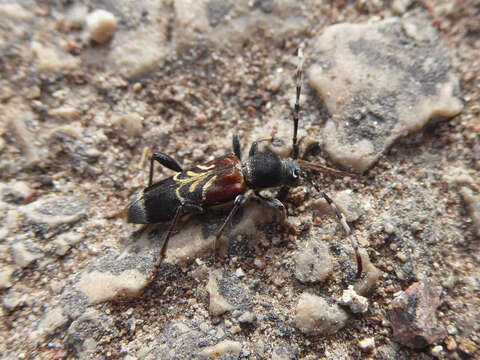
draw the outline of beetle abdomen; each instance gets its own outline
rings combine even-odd
[[[127,222],[141,224],[156,223],[169,221],[173,219],[176,211],[181,203],[177,197],[175,192],[176,184],[172,178],[167,178],[139,192],[133,201],[127,208],[126,212],[127,218]]]

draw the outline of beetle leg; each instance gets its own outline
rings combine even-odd
[[[284,205],[279,199],[275,198],[269,198],[262,195],[261,195],[259,191],[255,191],[255,195],[259,198],[268,206],[280,212],[281,214],[281,223],[285,225],[287,215],[287,211]]]
[[[280,224],[286,229],[293,234],[299,234],[300,232],[299,228],[287,220],[287,210],[283,203],[277,198],[269,198],[262,195],[256,190],[255,195],[259,198],[268,206],[280,212]],[[285,188],[288,190],[288,187]]]
[[[235,198],[233,207],[225,220],[222,225],[217,232],[214,241],[214,255],[216,259],[216,255],[217,243],[223,233],[226,227],[231,221],[233,217],[238,210],[244,203],[246,199],[245,195],[240,194]]]
[[[178,222],[184,206],[184,204],[181,204],[181,205],[177,207],[175,214],[175,215],[166,232],[157,262],[155,264],[154,269],[150,277],[149,281],[153,281],[157,276],[165,255],[168,243],[174,228]]]
[[[284,186],[282,187],[281,187],[277,194],[276,198],[280,200],[285,200],[288,194],[289,188],[288,186]]]
[[[253,142],[249,150],[249,157],[251,157],[255,155],[258,151],[258,144],[259,142],[268,141],[273,141],[273,137],[269,137],[265,138],[259,139]]]
[[[174,229],[180,218],[180,215],[185,212],[190,214],[203,212],[203,208],[199,205],[188,203],[183,203],[179,206],[178,206],[175,212],[175,215],[166,232],[160,252],[159,258],[156,263],[152,274],[150,280],[151,281],[156,278],[157,274],[165,256],[168,244],[170,238],[173,233]]]
[[[152,155],[150,165],[149,183],[148,186],[152,185],[154,166],[154,161],[156,161],[167,168],[177,172],[182,172],[183,170],[179,163],[174,159],[168,155],[160,152],[156,152]]]
[[[337,207],[333,201],[319,186],[314,180],[306,176],[303,177],[308,180],[313,187],[320,193],[330,206],[344,229],[350,241],[355,253],[357,264],[357,271],[356,278],[360,278],[362,273],[362,260],[359,251],[358,246],[358,242],[355,236],[352,232],[350,227],[347,222],[343,213],[339,211]]]
[[[254,142],[253,142],[249,150],[249,157],[251,157],[255,155],[258,151],[258,142],[256,141]]]
[[[238,135],[234,133],[233,137],[232,142],[234,154],[236,155],[239,160],[241,160],[242,155],[241,154],[241,147]]]

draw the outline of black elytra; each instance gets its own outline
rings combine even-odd
[[[166,154],[157,152],[151,157],[148,187],[140,191],[126,209],[126,221],[132,223],[143,224],[171,222],[166,233],[152,279],[156,276],[165,254],[169,239],[179,219],[184,215],[200,213],[208,207],[233,201],[233,207],[221,227],[217,231],[215,241],[219,239],[237,211],[246,201],[245,193],[250,189],[266,205],[280,212],[282,221],[286,220],[286,208],[279,199],[265,197],[260,194],[261,189],[282,187],[285,192],[291,187],[299,186],[302,178],[315,188],[331,207],[350,240],[356,256],[357,266],[357,279],[362,275],[362,260],[359,253],[357,240],[346,221],[345,217],[332,200],[307,173],[307,170],[315,170],[334,175],[350,175],[341,171],[298,159],[299,151],[297,137],[300,107],[299,103],[300,99],[302,75],[302,46],[298,51],[298,63],[296,81],[296,98],[293,115],[292,157],[283,158],[269,150],[259,150],[259,143],[271,138],[257,140],[251,145],[247,159],[242,163],[241,145],[238,136],[234,134],[232,142],[233,152],[205,163],[184,170],[178,162]],[[153,184],[154,161],[177,173],[172,176]]]

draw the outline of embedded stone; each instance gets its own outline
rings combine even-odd
[[[336,304],[332,305],[328,304],[324,299],[318,296],[307,293],[303,293],[300,297],[297,306],[295,318],[295,325],[304,333],[308,335],[322,335],[333,334],[345,326],[348,319],[348,314]]]
[[[440,303],[440,291],[434,282],[428,278],[411,285],[407,290],[395,297],[390,306],[390,319],[393,330],[393,336],[394,340],[408,347],[418,349],[423,348],[433,343],[439,339],[440,330],[437,326],[436,310]]]
[[[322,132],[324,148],[333,161],[362,172],[372,166],[383,152],[398,138],[412,132],[420,130],[430,119],[437,117],[449,118],[458,114],[464,106],[460,98],[459,79],[452,69],[451,60],[447,50],[442,44],[433,27],[419,20],[394,18],[373,23],[355,24],[346,23],[330,26],[312,41],[310,51],[312,64],[307,70],[307,76],[310,83],[324,103],[330,116]]]

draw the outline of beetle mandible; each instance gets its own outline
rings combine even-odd
[[[154,274],[156,274],[165,254],[169,239],[179,219],[185,215],[202,213],[206,207],[226,203],[234,200],[233,207],[221,227],[217,231],[215,240],[218,240],[236,212],[246,201],[245,194],[250,188],[260,200],[268,206],[277,210],[282,214],[282,220],[286,219],[286,208],[279,199],[266,197],[259,194],[262,189],[281,187],[285,192],[290,187],[298,186],[301,179],[305,180],[316,189],[332,208],[350,240],[355,253],[357,264],[357,279],[362,275],[362,261],[358,248],[358,243],[347,222],[344,215],[337,207],[333,201],[312,178],[307,175],[306,170],[315,170],[335,175],[347,175],[344,172],[298,159],[299,151],[297,136],[300,107],[300,98],[302,78],[302,46],[298,51],[298,63],[296,79],[296,99],[293,112],[293,145],[291,158],[282,158],[269,150],[259,151],[259,142],[269,139],[261,139],[253,142],[246,160],[242,162],[241,146],[237,135],[233,135],[233,152],[200,165],[184,170],[176,160],[162,152],[155,152],[151,158],[148,187],[140,191],[126,209],[126,218],[129,223],[143,224],[171,222],[166,232]],[[176,172],[176,174],[153,184],[154,161]]]

